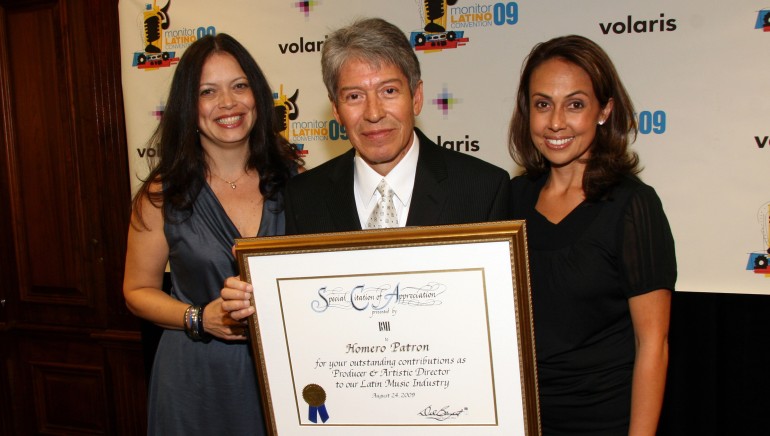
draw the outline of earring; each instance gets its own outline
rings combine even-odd
[[[605,122],[605,120],[601,120],[596,123],[600,126],[602,126]]]

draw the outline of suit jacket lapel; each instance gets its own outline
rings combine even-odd
[[[434,225],[438,223],[444,205],[450,193],[441,186],[448,176],[447,168],[439,147],[425,136],[419,129],[414,129],[418,136],[420,147],[415,180],[409,213],[407,220],[407,226],[419,226]]]
[[[332,218],[334,225],[336,231],[345,231],[362,230],[355,203],[353,180],[355,150],[351,149],[343,155],[329,176],[330,182],[332,188],[327,197],[327,204],[329,208],[329,213]]]

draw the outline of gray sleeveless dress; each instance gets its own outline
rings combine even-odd
[[[148,435],[265,435],[265,428],[254,365],[248,342],[226,342],[215,339],[207,343],[191,341],[182,330],[164,330],[155,356],[149,389]],[[164,230],[169,247],[169,259],[172,283],[171,296],[186,303],[202,306],[218,297],[225,278],[237,275],[237,267],[231,251],[235,239],[241,236],[208,185],[204,184],[188,218],[178,223],[165,223]],[[284,235],[284,216],[278,200],[265,201],[258,236]]]

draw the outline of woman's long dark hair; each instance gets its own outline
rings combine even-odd
[[[605,107],[609,100],[613,99],[613,108],[604,125],[598,127],[583,176],[583,189],[587,200],[595,201],[605,196],[611,187],[626,175],[640,172],[638,155],[628,150],[629,143],[636,139],[637,127],[632,102],[611,60],[604,50],[591,40],[581,36],[571,35],[555,38],[535,46],[527,57],[521,73],[516,104],[509,131],[509,151],[515,162],[524,168],[528,177],[536,178],[549,171],[550,165],[539,152],[532,141],[530,127],[530,82],[533,71],[548,60],[556,58],[562,59],[583,69],[590,77],[594,92],[601,106]]]
[[[193,203],[203,187],[209,170],[198,132],[198,95],[203,66],[213,53],[226,53],[232,55],[244,72],[255,98],[257,118],[249,137],[249,155],[246,168],[258,171],[260,178],[260,191],[265,198],[272,199],[280,192],[296,167],[303,164],[295,146],[284,139],[279,132],[279,126],[274,112],[272,92],[267,80],[255,60],[239,42],[227,34],[221,33],[214,36],[204,36],[189,46],[176,67],[169,93],[166,107],[159,124],[149,141],[149,147],[156,150],[156,157],[150,161],[152,169],[133,199],[134,214],[142,227],[141,200],[145,195],[155,207],[162,207],[164,221],[172,221],[171,211],[191,212]],[[153,184],[162,183],[162,190]]]

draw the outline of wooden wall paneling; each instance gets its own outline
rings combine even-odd
[[[17,397],[14,386],[10,381],[15,379],[15,360],[11,354],[11,339],[4,329],[0,329],[0,434],[6,435],[19,434],[14,430],[15,422],[14,417],[20,416],[21,412],[15,401]]]
[[[96,37],[91,42],[93,52],[99,61],[94,69],[96,122],[96,142],[100,145],[94,152],[100,162],[92,168],[96,171],[95,178],[99,181],[97,202],[101,232],[97,262],[101,264],[105,274],[107,316],[110,329],[126,328],[136,332],[139,328],[139,320],[127,310],[122,293],[122,285],[130,211],[130,184],[122,93],[119,33],[119,18],[116,3],[97,0],[90,0],[89,10],[101,19],[97,20],[80,15],[83,26],[89,24]]]
[[[11,221],[9,184],[13,169],[9,164],[9,154],[12,150],[7,146],[12,142],[12,135],[10,109],[10,89],[8,81],[8,58],[5,43],[5,25],[0,25],[0,434],[19,434],[15,429],[15,417],[21,414],[16,398],[16,385],[10,382],[16,379],[15,365],[16,361],[13,354],[12,338],[9,333],[10,322],[13,318],[11,311],[18,293],[18,287],[16,277],[16,268]],[[6,23],[5,9],[0,7],[0,23]]]
[[[108,434],[107,407],[107,398],[103,389],[105,385],[105,376],[101,367],[96,366],[68,365],[57,362],[31,362],[32,375],[37,421],[36,432],[44,434]]]
[[[121,293],[127,227],[130,209],[130,193],[120,77],[120,61],[117,0],[0,0],[0,223],[0,297],[8,302],[0,313],[0,434],[144,434],[146,425],[146,386],[139,321],[127,311]]]
[[[113,315],[112,321],[136,329],[138,324],[125,308],[121,294],[123,261],[130,203],[130,192],[122,107],[116,7],[112,2],[90,1],[86,2],[55,2],[29,7],[6,8],[6,45],[8,49],[11,127],[9,166],[16,168],[9,181],[21,303],[34,308],[35,323],[42,319],[82,326],[84,322],[106,328],[108,313]],[[23,313],[18,321],[31,321]]]
[[[91,196],[89,186],[81,181],[88,176],[84,165],[79,165],[78,142],[89,138],[78,137],[72,97],[78,89],[71,72],[72,62],[69,42],[75,29],[66,27],[67,12],[56,2],[28,8],[6,8],[6,45],[9,57],[9,74],[13,136],[11,165],[17,170],[10,182],[11,203],[18,268],[20,303],[29,309],[20,311],[19,320],[83,325],[98,325],[103,317],[95,305],[94,284],[104,283],[98,268],[92,268],[87,241],[88,222],[83,205]]]
[[[107,408],[111,406],[107,392],[107,380],[102,349],[85,335],[76,333],[68,334],[59,332],[55,337],[46,332],[24,333],[18,342],[21,378],[29,381],[30,395],[24,397],[26,411],[33,411],[32,419],[26,419],[21,422],[23,434],[110,434],[110,420]]]
[[[6,29],[4,25],[0,25],[0,224],[0,277],[0,330],[6,328],[6,324],[11,317],[10,313],[15,306],[16,296],[18,292],[13,232],[11,224],[10,197],[10,182],[15,170],[10,164],[12,150],[9,146],[13,141],[13,131],[10,126],[12,122],[11,113],[10,84],[6,79],[9,75],[7,50],[5,45],[6,37]],[[4,8],[0,7],[0,23],[6,23],[6,18]]]
[[[146,409],[147,386],[144,371],[140,332],[110,331],[91,333],[87,330],[41,328],[36,331],[30,330],[19,331],[6,343],[7,335],[0,333],[0,357],[11,356],[0,362],[0,367],[7,376],[0,379],[0,387],[7,383],[8,389],[0,392],[7,408],[0,415],[0,434],[49,434],[142,435],[146,433],[147,418]]]
[[[142,351],[141,336],[139,332],[110,331],[94,336],[104,351],[104,358],[108,376],[108,397],[112,403],[114,413],[112,417],[114,435],[141,435],[146,434],[147,422],[146,404],[147,392],[147,386],[145,382],[144,363]]]

